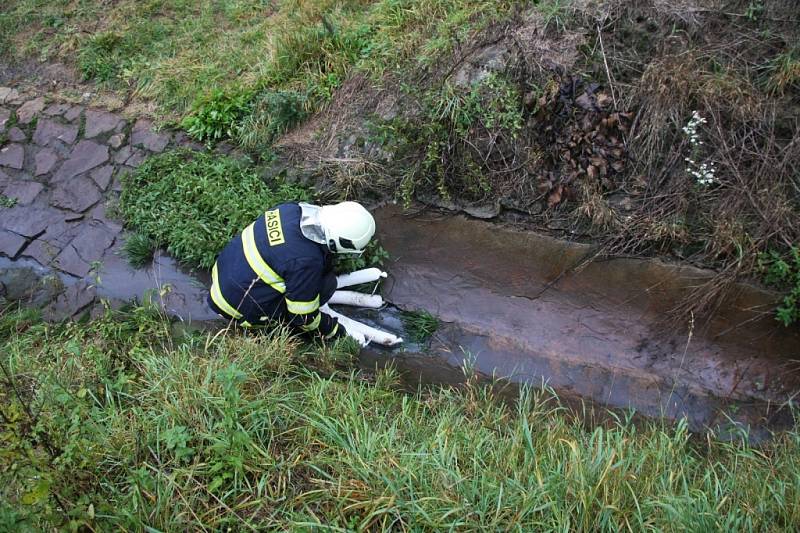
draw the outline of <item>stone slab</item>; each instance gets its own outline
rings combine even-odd
[[[131,138],[131,144],[134,146],[140,146],[152,152],[161,153],[169,143],[170,139],[169,135],[162,134],[152,131],[153,125],[151,121],[144,119],[140,119],[135,123]]]
[[[19,98],[19,94],[17,90],[12,88],[6,87],[0,87],[0,104],[11,103],[15,102]]]
[[[58,183],[54,189],[51,198],[51,205],[78,213],[83,213],[98,202],[101,198],[101,195],[94,183],[94,181],[84,176],[78,176]]]
[[[54,176],[55,182],[66,180],[90,170],[108,161],[109,157],[108,147],[89,140],[81,140],[75,147],[70,154],[69,159],[63,163]]]
[[[64,114],[64,118],[69,121],[72,122],[76,121],[81,115],[84,109],[82,106],[76,105],[67,110]]]
[[[112,165],[104,165],[93,170],[90,174],[90,176],[94,181],[100,189],[101,191],[105,191],[108,187],[110,183],[114,168]]]
[[[44,110],[44,114],[48,116],[61,116],[65,113],[72,107],[71,104],[61,103],[53,104],[49,106]]]
[[[105,251],[111,247],[114,241],[116,234],[111,228],[107,228],[100,221],[92,221],[83,226],[78,234],[70,244],[82,259],[87,262],[98,261],[103,257]]]
[[[9,128],[8,135],[9,141],[16,142],[23,142],[27,140],[27,136],[20,128],[16,127]]]
[[[14,198],[17,200],[16,205],[24,206],[25,205],[29,205],[44,188],[42,184],[34,181],[22,180],[13,181],[4,188],[3,193],[7,198]]]
[[[51,321],[63,320],[69,318],[77,318],[96,300],[96,288],[89,282],[82,280],[68,287],[49,305],[44,309],[42,314],[45,319]]]
[[[26,237],[33,238],[43,233],[50,225],[63,221],[65,217],[61,213],[56,210],[47,208],[14,206],[14,207],[0,210],[0,228],[5,229]]]
[[[85,127],[84,138],[89,139],[105,133],[114,131],[122,120],[118,115],[106,111],[91,109],[87,109],[85,113]]]
[[[30,100],[21,105],[17,110],[17,115],[19,123],[24,124],[29,124],[39,113],[43,111],[45,104],[44,97],[39,97],[32,100]]]
[[[79,129],[77,125],[68,125],[62,124],[51,119],[43,119],[37,122],[37,126],[33,136],[33,142],[42,146],[50,145],[57,140],[69,145],[75,142]]]
[[[58,154],[53,150],[49,148],[43,148],[36,153],[35,158],[35,175],[40,176],[46,174],[52,170],[59,159]]]
[[[23,168],[24,160],[24,147],[20,144],[10,144],[0,149],[0,166],[3,166],[20,170]]]
[[[83,260],[78,254],[74,247],[68,244],[57,256],[53,263],[56,268],[74,276],[81,277],[81,278],[87,275],[91,268],[90,264]]]
[[[6,230],[0,230],[0,253],[13,259],[24,249],[27,239],[13,232]]]
[[[144,161],[148,157],[145,151],[138,149],[134,149],[132,155],[125,161],[125,165],[135,168],[138,168]]]

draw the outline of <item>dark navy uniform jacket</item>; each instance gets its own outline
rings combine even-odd
[[[332,268],[332,254],[325,246],[310,240],[303,235],[300,228],[301,208],[297,203],[285,203],[267,211],[231,241],[220,253],[213,268],[210,300],[216,310],[246,326],[259,326],[271,319],[283,320],[305,331],[317,331],[324,336],[333,337],[339,329],[336,319],[319,312],[323,276]]]

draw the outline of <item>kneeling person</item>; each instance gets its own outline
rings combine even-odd
[[[361,254],[375,233],[375,223],[371,214],[357,202],[343,202],[338,204],[321,207],[303,203],[284,203],[267,211],[232,240],[220,253],[212,270],[212,284],[208,300],[210,307],[217,313],[246,327],[261,327],[272,319],[287,324],[296,332],[317,333],[328,340],[347,334],[336,319],[319,311],[319,307],[328,301],[337,288],[333,270],[334,254]]]

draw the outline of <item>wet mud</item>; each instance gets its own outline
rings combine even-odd
[[[689,316],[677,327],[666,319],[669,312],[712,272],[654,260],[618,259],[596,262],[576,271],[571,270],[591,251],[588,246],[568,243],[532,233],[509,230],[477,220],[431,213],[409,218],[396,208],[386,208],[377,214],[380,241],[392,258],[383,295],[401,309],[427,309],[445,322],[424,351],[405,346],[405,353],[393,353],[396,365],[405,361],[417,368],[422,357],[444,382],[459,381],[465,361],[485,376],[550,387],[563,397],[582,399],[613,408],[631,408],[648,417],[688,418],[691,429],[745,427],[755,435],[793,423],[788,404],[800,389],[800,332],[777,324],[772,313],[777,294],[740,284],[709,321]],[[402,325],[397,321],[382,326],[402,334]],[[426,381],[422,367],[417,378]]]

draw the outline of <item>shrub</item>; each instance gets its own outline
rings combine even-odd
[[[309,191],[297,185],[287,184],[278,180],[262,181],[253,169],[229,157],[179,150],[148,158],[134,173],[124,178],[119,210],[130,227],[166,246],[168,252],[185,263],[204,268],[211,268],[219,252],[236,232],[241,230],[267,208],[280,202],[310,199]]]
[[[776,310],[776,318],[786,326],[790,325],[800,319],[800,248],[793,246],[790,250],[788,258],[773,250],[760,256],[759,261],[761,270],[764,274],[765,280],[770,285],[789,288],[781,303]]]

